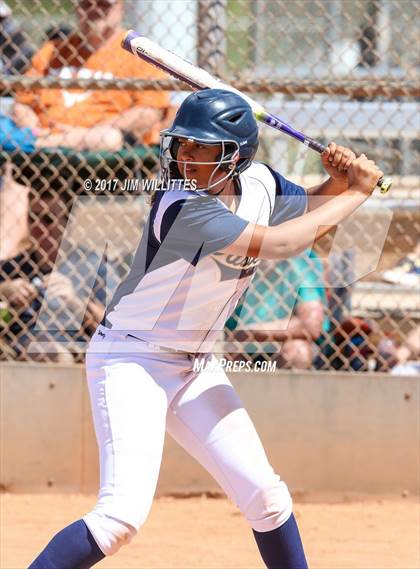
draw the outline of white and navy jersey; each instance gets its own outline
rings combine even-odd
[[[257,259],[226,254],[222,250],[234,242],[250,222],[262,225],[276,225],[303,214],[307,206],[306,194],[303,188],[292,183],[267,166],[255,161],[239,178],[240,196],[236,213],[231,212],[221,199],[204,191],[175,190],[158,192],[128,276],[118,288],[107,310],[105,325],[114,329],[131,331],[133,335],[158,345],[194,353],[210,351],[224,325],[250,281],[258,263]]]

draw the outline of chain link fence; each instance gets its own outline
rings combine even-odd
[[[188,93],[187,87],[123,51],[119,45],[124,30],[133,28],[248,93],[281,118],[324,144],[334,141],[370,155],[395,182],[389,195],[371,198],[340,231],[319,241],[313,251],[280,263],[262,262],[250,288],[221,334],[221,350],[233,361],[275,361],[281,367],[360,371],[415,370],[419,354],[420,277],[418,240],[419,218],[418,158],[419,146],[419,4],[414,0],[125,0],[10,0],[0,3],[0,171],[0,357],[7,360],[82,361],[85,343],[102,317],[107,300],[127,272],[150,206],[143,182],[157,177],[159,130],[170,124],[179,104]],[[318,154],[264,125],[258,157],[295,182],[309,188],[325,179]]]

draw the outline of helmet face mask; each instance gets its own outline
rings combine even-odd
[[[209,143],[205,140],[196,140],[191,138],[185,139],[162,133],[160,154],[161,172],[162,181],[168,186],[173,179],[189,179],[187,169],[197,167],[196,171],[201,167],[213,167],[209,173],[206,182],[197,185],[198,188],[205,189],[210,189],[219,184],[234,176],[235,168],[239,155],[239,147],[236,141],[227,141],[213,142]],[[214,160],[183,160],[178,158],[179,150],[183,140],[200,145],[206,146],[210,149],[215,146],[219,150],[218,154]],[[217,174],[224,173],[222,177]]]
[[[187,166],[193,166],[215,165],[203,187],[208,189],[237,176],[251,165],[258,147],[258,127],[252,110],[248,103],[237,94],[220,89],[205,89],[191,94],[181,105],[171,127],[161,132],[161,145],[160,152],[161,176],[164,184],[175,178],[179,179],[185,177]],[[220,147],[220,153],[211,161],[207,160],[196,162],[178,159],[180,143],[184,140],[201,145],[212,146],[216,145]],[[222,177],[216,175],[221,172],[226,174]]]

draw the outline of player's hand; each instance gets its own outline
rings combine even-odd
[[[76,292],[72,283],[68,277],[57,272],[53,272],[43,277],[43,284],[47,290],[47,299],[59,299],[68,304],[70,308],[77,303],[77,299]]]
[[[375,163],[374,161],[370,160],[363,154],[362,154],[353,161],[348,171],[348,181],[349,189],[354,189],[362,192],[366,194],[372,194],[379,180],[384,174]]]
[[[33,110],[30,106],[23,104],[15,102],[12,109],[11,117],[18,127],[25,128],[36,129],[40,127],[40,120],[37,114]]]
[[[347,182],[348,178],[347,172],[351,164],[356,158],[356,156],[352,150],[343,146],[338,145],[332,141],[321,155],[321,157],[324,168],[332,179]]]
[[[7,280],[0,284],[0,296],[4,298],[10,305],[21,308],[28,306],[38,295],[37,289],[28,281],[22,278],[15,279]]]

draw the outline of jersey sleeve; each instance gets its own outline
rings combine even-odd
[[[276,194],[274,206],[270,217],[269,224],[270,226],[277,225],[289,220],[300,216],[306,211],[307,205],[307,195],[304,188],[288,180],[279,173],[274,170],[269,168],[276,182]]]
[[[228,209],[215,197],[195,195],[186,199],[177,200],[168,207],[162,217],[160,228],[160,235],[155,235],[163,246],[168,250],[191,262],[197,262],[198,259],[223,249],[235,241],[248,225],[247,221],[234,214]]]

